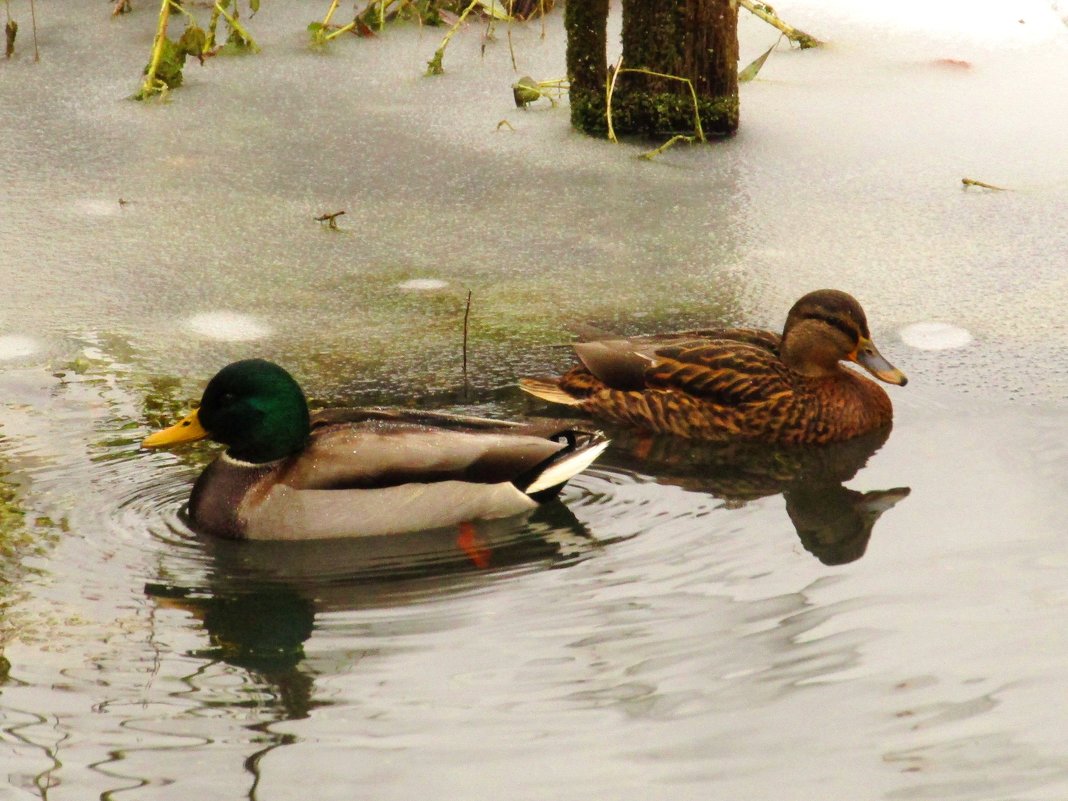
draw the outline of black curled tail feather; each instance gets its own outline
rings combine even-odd
[[[512,480],[513,484],[521,491],[528,494],[534,502],[543,503],[557,496],[569,479],[583,470],[607,447],[609,441],[600,430],[564,429],[546,438],[563,444],[563,447]],[[538,487],[550,482],[547,486]]]

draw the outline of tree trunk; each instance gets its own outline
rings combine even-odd
[[[738,57],[736,0],[622,0],[623,69],[617,79],[611,102],[613,128],[617,133],[656,136],[696,133],[695,110],[705,135],[728,135],[738,129]],[[606,4],[600,0],[572,0],[567,4],[568,68],[571,81],[572,125],[589,134],[602,135],[606,132],[604,86],[607,75],[605,48]],[[675,79],[627,71],[637,69],[669,75]],[[677,78],[688,78],[697,97],[696,110],[690,84]],[[576,104],[576,84],[579,92]]]
[[[603,136],[607,133],[606,115],[607,37],[608,0],[571,0],[565,4],[565,26],[567,34],[566,62],[569,81],[569,92],[572,126],[586,133]]]

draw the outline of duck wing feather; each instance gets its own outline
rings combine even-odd
[[[776,354],[764,344],[747,344],[738,340],[686,343],[660,348],[655,351],[645,374],[646,388],[676,389],[710,402],[729,407],[769,402],[784,398],[793,393],[793,383],[788,371]]]
[[[544,464],[566,449],[581,448],[604,440],[598,430],[569,421],[545,420],[520,423],[430,412],[368,408],[322,410],[312,416],[312,434],[304,451],[286,465],[280,480],[288,485],[306,489],[346,489],[391,487],[411,483],[458,481],[486,484],[515,482],[520,486]]]
[[[575,343],[574,348],[581,362],[594,377],[610,388],[627,391],[640,391],[646,388],[646,374],[650,364],[664,350],[678,351],[696,349],[704,345],[716,345],[729,348],[747,347],[762,350],[777,359],[781,337],[774,333],[758,329],[738,328],[704,329],[627,338],[617,338]]]

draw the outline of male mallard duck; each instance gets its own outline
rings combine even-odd
[[[267,540],[295,540],[399,533],[455,525],[472,520],[505,517],[525,512],[556,494],[568,480],[589,466],[608,444],[598,431],[551,421],[525,424],[433,413],[370,409],[332,409],[310,414],[302,389],[287,371],[272,362],[255,359],[235,362],[223,368],[207,385],[199,408],[174,425],[143,440],[142,446],[149,448],[208,438],[229,446],[200,474],[189,500],[189,514],[196,530],[222,537]]]
[[[705,330],[679,334],[577,343],[575,349],[582,363],[558,378],[521,380],[522,389],[542,399],[573,406],[609,419],[656,432],[716,441],[743,439],[786,444],[837,442],[888,426],[892,420],[892,406],[886,392],[875,383],[838,363],[843,360],[856,362],[882,381],[904,386],[907,377],[887,361],[873,345],[864,312],[855,298],[838,290],[819,290],[805,295],[790,309],[782,336],[756,329]]]

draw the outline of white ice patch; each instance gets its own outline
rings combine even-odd
[[[91,198],[78,198],[72,201],[72,206],[75,211],[82,214],[93,217],[101,217],[114,216],[119,214],[121,210],[121,206],[117,199]]]
[[[216,311],[197,314],[187,320],[186,325],[197,334],[213,339],[224,341],[248,341],[266,338],[270,333],[270,329],[251,316],[229,311]]]
[[[972,335],[965,329],[948,323],[932,321],[912,324],[905,327],[899,333],[903,342],[912,347],[923,350],[937,350],[959,348],[969,344],[973,339]]]
[[[427,291],[441,289],[448,286],[448,282],[440,279],[434,279],[424,278],[422,279],[413,279],[396,284],[398,288],[404,290]]]
[[[0,335],[0,360],[11,360],[25,357],[34,354],[38,349],[38,343],[33,339],[27,336],[19,335]]]

